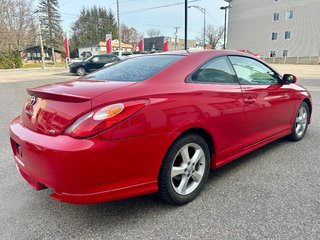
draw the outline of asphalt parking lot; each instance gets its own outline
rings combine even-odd
[[[159,200],[156,195],[152,195],[93,205],[74,205],[57,202],[47,197],[53,190],[35,191],[21,178],[16,170],[9,143],[8,128],[9,122],[20,113],[26,96],[25,88],[72,78],[74,77],[60,71],[47,73],[13,72],[0,72],[0,235],[0,239],[192,239],[320,239],[320,113],[320,78],[306,79],[299,79],[299,83],[306,86],[312,94],[314,107],[312,121],[304,140],[295,143],[281,139],[249,154],[211,173],[207,184],[201,195],[194,201],[184,206],[178,207],[169,205]]]

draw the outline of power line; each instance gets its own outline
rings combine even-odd
[[[134,10],[125,12],[121,12],[120,14],[124,14],[135,13],[139,12],[152,10],[157,9],[169,7],[174,6],[185,4],[185,2],[178,2],[180,3],[170,4],[164,5],[153,7],[141,9]],[[188,3],[197,2],[202,0],[190,0],[192,1],[188,1]]]

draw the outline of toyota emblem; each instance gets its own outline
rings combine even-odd
[[[28,104],[29,106],[33,106],[34,105],[36,101],[36,97],[34,96],[30,96],[29,99],[29,103]]]

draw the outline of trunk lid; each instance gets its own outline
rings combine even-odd
[[[54,136],[61,134],[69,125],[86,112],[90,111],[92,107],[92,99],[100,95],[135,84],[135,82],[120,82],[77,80],[66,82],[46,85],[36,88],[27,89],[29,96],[26,101],[22,112],[21,119],[22,125],[36,132]]]

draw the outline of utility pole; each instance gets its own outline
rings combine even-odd
[[[42,70],[45,71],[44,55],[44,51],[42,37],[42,33],[41,29],[40,18],[38,14],[38,24],[39,36],[41,51],[41,56],[42,66]]]
[[[188,0],[185,0],[185,50],[189,49],[188,48],[187,34],[188,24]]]
[[[178,50],[176,49],[177,47],[177,37],[178,29],[181,27],[175,27],[175,50]]]
[[[228,9],[232,8],[231,2],[234,0],[225,0],[223,1],[228,2],[228,5],[226,6],[220,7],[220,9],[225,11],[224,29],[224,40],[223,49],[226,49],[226,45],[227,31],[227,13]]]
[[[121,49],[121,40],[120,25],[120,20],[119,5],[119,0],[117,0],[117,14],[118,28],[118,32],[119,48],[119,57],[121,53],[121,51],[120,53]]]

